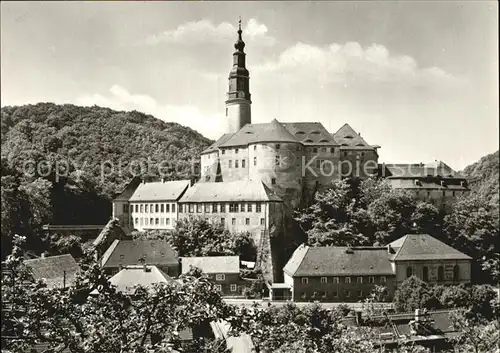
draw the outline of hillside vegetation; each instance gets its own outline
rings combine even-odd
[[[10,237],[15,233],[27,235],[33,247],[39,249],[40,226],[47,223],[62,224],[104,224],[111,216],[111,200],[131,179],[133,175],[141,175],[147,179],[158,177],[158,163],[162,162],[162,176],[169,180],[191,177],[194,173],[193,162],[197,161],[199,153],[213,142],[195,131],[175,123],[168,123],[136,111],[124,112],[96,106],[86,107],[41,103],[34,105],[1,107],[1,195],[2,245],[8,245]]]
[[[472,192],[483,197],[487,200],[494,206],[498,207],[499,201],[499,157],[500,159],[499,150],[493,153],[483,157],[479,161],[468,166],[462,172],[469,180],[469,184]]]

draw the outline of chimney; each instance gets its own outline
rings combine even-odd
[[[142,184],[145,184],[146,182],[143,178],[142,180]]]
[[[163,183],[165,183],[165,178],[162,178],[161,181]]]
[[[392,247],[389,243],[387,246],[388,255],[389,254],[393,254],[394,252]]]
[[[43,253],[40,254],[42,255],[40,255],[42,259],[46,257],[46,255],[44,251]]]

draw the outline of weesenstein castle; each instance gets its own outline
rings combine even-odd
[[[189,180],[147,182],[134,181],[113,201],[113,217],[118,219],[125,230],[173,229],[178,219],[190,217],[203,217],[215,222],[221,222],[232,232],[251,232],[259,251],[257,262],[269,282],[282,281],[282,269],[293,252],[301,242],[297,237],[300,232],[292,217],[293,210],[311,203],[316,192],[326,189],[335,180],[350,177],[366,178],[375,175],[387,178],[394,188],[403,188],[412,192],[415,197],[443,207],[460,194],[469,192],[466,180],[444,163],[437,161],[426,164],[378,164],[378,145],[370,145],[347,123],[334,133],[330,133],[320,122],[281,122],[275,119],[267,123],[252,124],[251,113],[250,75],[246,65],[245,45],[240,25],[233,55],[233,66],[230,71],[225,113],[227,125],[225,133],[201,154],[201,176],[195,184]]]

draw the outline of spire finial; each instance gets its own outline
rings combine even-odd
[[[240,51],[243,51],[245,44],[242,39],[241,19],[241,16],[239,16],[238,27],[238,32],[237,30],[238,35],[238,39],[236,43],[235,44],[235,48]]]

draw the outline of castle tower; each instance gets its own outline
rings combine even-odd
[[[245,55],[244,50],[245,44],[242,39],[241,20],[239,20],[238,39],[234,45],[236,50],[233,54],[233,67],[230,72],[229,77],[229,89],[227,93],[226,107],[227,133],[233,133],[239,130],[246,124],[251,123],[251,104],[249,86],[249,72],[245,66]]]

